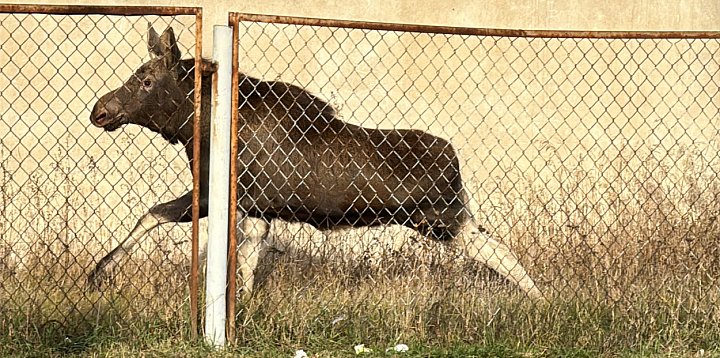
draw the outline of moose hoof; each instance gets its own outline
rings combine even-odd
[[[100,265],[98,265],[88,276],[87,281],[88,287],[93,291],[100,291],[104,286],[108,286],[112,285],[113,281],[113,275]]]

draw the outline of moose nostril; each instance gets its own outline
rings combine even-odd
[[[105,120],[106,116],[107,118],[107,113],[105,112],[100,112],[95,118],[96,123],[98,123],[98,124]]]

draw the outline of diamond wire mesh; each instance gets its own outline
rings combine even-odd
[[[483,225],[513,248],[526,268],[549,297],[577,297],[627,306],[650,295],[715,303],[716,292],[705,289],[716,281],[717,128],[712,120],[718,117],[718,45],[716,40],[556,40],[436,35],[255,24],[247,24],[240,42],[244,72],[298,84],[332,103],[343,120],[370,127],[422,129],[451,140],[463,159],[464,177],[482,212]],[[155,135],[129,127],[115,137],[88,129],[85,111],[100,94],[119,85],[147,57],[144,42],[145,22],[110,16],[66,16],[2,14],[1,70],[2,102],[2,245],[0,249],[2,313],[22,312],[43,322],[99,315],[92,310],[151,314],[152,303],[182,302],[184,295],[173,282],[183,282],[186,229],[155,230],[118,281],[124,292],[132,292],[133,303],[81,290],[87,268],[112,246],[108,241],[120,226],[128,230],[150,204],[174,198],[186,190],[189,178],[182,155]],[[318,308],[378,302],[378,295],[392,303],[423,301],[430,295],[454,296],[453,290],[472,288],[481,298],[509,288],[489,286],[485,272],[446,252],[447,248],[400,227],[321,234],[305,226],[273,222],[277,249],[297,254],[286,255],[266,279],[263,299],[291,301],[310,291]],[[147,18],[161,28],[172,23],[183,47],[192,44],[193,28],[177,18]],[[317,310],[302,312],[304,319],[320,316]],[[338,315],[332,322],[341,323],[348,316]]]
[[[122,85],[138,66],[150,58],[147,48],[147,23],[161,29],[172,26],[180,40],[180,50],[184,57],[194,57],[195,35],[195,16],[51,15],[0,12],[0,176],[2,202],[0,206],[0,331],[25,331],[34,327],[42,332],[47,322],[60,323],[65,331],[110,319],[109,324],[151,316],[185,320],[187,290],[186,279],[190,238],[188,225],[166,225],[148,234],[115,279],[116,289],[99,292],[90,290],[86,283],[87,275],[100,258],[126,237],[137,220],[152,205],[175,198],[193,186],[184,150],[170,146],[157,134],[131,126],[110,134],[90,124],[90,112],[97,99],[105,93]]]
[[[512,248],[550,302],[577,301],[658,315],[673,305],[711,316],[717,300],[717,223],[720,163],[717,120],[720,114],[719,75],[720,43],[715,39],[581,39],[492,37],[399,32],[240,21],[239,69],[250,76],[295,84],[333,105],[342,121],[371,128],[409,128],[423,130],[450,141],[460,155],[466,188],[479,204],[477,211],[483,227]],[[452,249],[399,226],[320,232],[306,224],[290,224],[275,220],[266,243],[270,259],[261,260],[255,300],[246,301],[238,316],[245,333],[256,320],[271,317],[308,323],[310,329],[327,329],[346,319],[364,323],[363,315],[382,314],[389,328],[398,322],[411,331],[424,331],[423,318],[445,320],[436,327],[461,325],[466,332],[483,331],[482,322],[493,322],[480,309],[495,297],[512,301],[517,291]],[[448,301],[456,305],[442,316],[441,304]],[[304,330],[289,328],[299,336]]]

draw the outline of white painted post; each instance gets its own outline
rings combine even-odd
[[[227,26],[214,26],[213,39],[213,59],[217,62],[218,66],[214,88],[210,132],[210,146],[208,216],[208,240],[206,261],[205,340],[216,348],[225,346],[227,255],[228,229],[228,216],[230,136],[231,112],[232,68],[232,28]]]

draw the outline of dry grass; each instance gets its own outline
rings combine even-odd
[[[252,299],[239,307],[237,344],[238,354],[291,354],[298,348],[336,356],[360,342],[379,348],[404,341],[419,350],[441,347],[483,346],[508,348],[502,352],[527,356],[640,354],[644,352],[679,355],[718,351],[720,339],[718,303],[718,208],[720,158],[694,148],[679,148],[661,157],[620,157],[591,169],[558,167],[554,182],[516,173],[520,180],[511,185],[498,184],[492,193],[492,207],[482,209],[496,234],[512,245],[546,294],[549,302],[532,302],[492,273],[444,247],[397,228],[343,232],[325,236],[299,225],[274,225],[275,235],[291,236],[300,241],[285,255],[269,255],[260,269],[261,286]],[[58,218],[30,204],[24,210],[36,210],[34,226],[46,228],[23,238],[31,244],[20,255],[5,239],[0,244],[0,331],[6,332],[4,354],[27,354],[27,346],[46,348],[48,354],[85,353],[122,355],[149,349],[159,354],[174,354],[168,339],[188,340],[187,261],[182,252],[188,246],[179,235],[187,228],[155,230],[151,238],[155,248],[139,256],[116,277],[115,288],[101,293],[87,291],[83,280],[99,251],[75,241],[88,238],[72,234],[77,223],[65,218],[65,225],[49,224],[88,203],[59,200]],[[186,351],[201,356],[209,352],[194,345]],[[12,222],[4,221],[4,231],[11,233]],[[72,176],[67,177],[68,188],[72,188]],[[58,202],[48,195],[45,202]]]
[[[238,345],[229,355],[291,356],[297,347],[327,358],[352,355],[351,346],[361,342],[380,351],[396,342],[409,343],[418,356],[581,356],[651,354],[686,356],[702,351],[719,353],[718,234],[720,145],[714,143],[716,112],[717,41],[540,40],[390,33],[251,25],[241,38],[244,72],[307,86],[316,95],[327,95],[344,120],[369,126],[423,128],[452,142],[468,161],[465,167],[488,229],[513,248],[549,298],[547,303],[531,302],[487,271],[438,243],[428,242],[401,228],[344,232],[325,236],[299,225],[274,225],[275,235],[296,239],[292,252],[261,268],[264,284],[238,314]],[[0,122],[0,338],[0,356],[89,355],[134,356],[206,356],[210,351],[188,338],[187,224],[154,230],[115,281],[115,287],[100,294],[86,290],[84,279],[96,260],[116,244],[150,205],[179,196],[191,180],[181,151],[132,126],[112,135],[86,127],[91,99],[120,84],[147,57],[144,36],[148,19],[160,28],[172,23],[183,44],[193,44],[192,17],[155,18],[62,17],[22,15],[4,18],[0,78],[2,118]]]

